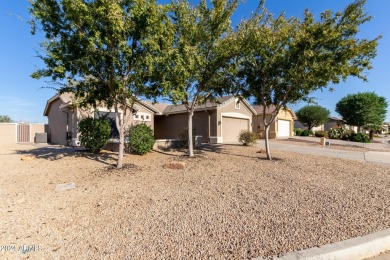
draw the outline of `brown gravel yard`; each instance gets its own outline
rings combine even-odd
[[[127,168],[122,171],[111,170],[109,164],[115,163],[115,156],[108,153],[96,156],[61,148],[47,148],[28,145],[15,145],[0,147],[0,221],[1,225],[0,236],[0,258],[93,259],[181,259],[185,258],[218,259],[239,259],[280,254],[326,244],[370,233],[390,227],[390,168],[357,161],[273,151],[274,161],[264,160],[265,155],[256,153],[256,148],[233,145],[220,146],[211,151],[205,148],[193,159],[182,156],[181,152],[152,152],[145,156],[126,156]],[[185,170],[164,169],[163,164],[177,159],[186,163]],[[76,189],[58,192],[54,190],[57,183],[76,183]],[[35,249],[30,251],[17,250],[23,245],[36,245]],[[20,161],[25,153],[34,155],[34,160]]]

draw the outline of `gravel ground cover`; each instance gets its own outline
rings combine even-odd
[[[126,155],[126,169],[118,171],[111,165],[115,163],[115,155],[110,153],[95,155],[57,147],[49,148],[25,145],[14,145],[0,147],[0,224],[0,259],[11,259],[157,259],[243,259],[261,256],[265,257],[318,246],[367,234],[390,227],[390,168],[364,162],[273,151],[274,161],[264,160],[265,155],[256,152],[256,147],[247,147],[235,145],[211,146],[198,150],[196,158],[188,158],[179,151],[155,151],[144,156]],[[172,161],[185,162],[185,170],[164,169],[164,164]],[[59,192],[54,191],[56,184],[74,182],[77,188]],[[26,154],[31,155],[33,160],[20,160]],[[30,246],[28,250],[24,250],[23,245]]]

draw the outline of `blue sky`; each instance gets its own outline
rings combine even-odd
[[[0,34],[2,38],[0,42],[1,57],[0,62],[0,115],[9,115],[14,121],[21,121],[47,123],[47,118],[42,115],[47,100],[55,94],[55,90],[49,88],[45,80],[34,80],[30,76],[35,69],[41,67],[42,63],[36,56],[35,52],[43,38],[39,36],[31,36],[30,27],[26,22],[29,18],[28,8],[29,4],[27,0],[0,0]],[[375,18],[361,28],[360,37],[374,38],[381,33],[383,37],[379,42],[378,55],[373,61],[374,68],[368,72],[368,83],[352,78],[335,86],[335,91],[331,93],[327,90],[315,92],[311,95],[317,98],[318,104],[329,109],[334,117],[338,115],[334,110],[336,103],[347,94],[368,91],[372,91],[387,98],[390,104],[390,19],[388,12],[390,8],[390,0],[368,0],[366,7],[367,12]],[[287,16],[301,17],[307,7],[318,17],[323,10],[330,9],[335,11],[342,10],[350,1],[330,0],[326,1],[320,0],[266,0],[266,7],[275,14],[285,11]],[[256,9],[258,1],[249,0],[240,5],[233,17],[233,24],[237,24],[240,20],[248,17],[250,13]],[[305,105],[305,103],[300,103],[291,107],[296,110]],[[390,107],[386,121],[390,121]]]

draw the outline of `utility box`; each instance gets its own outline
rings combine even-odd
[[[325,137],[321,137],[320,144],[324,146],[326,145],[326,138]]]
[[[194,143],[195,147],[200,147],[202,143],[202,136],[195,136],[195,145]]]
[[[36,133],[35,136],[35,143],[47,143],[47,133]]]

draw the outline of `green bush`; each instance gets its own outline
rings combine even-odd
[[[345,128],[331,128],[328,132],[328,137],[331,139],[336,139],[349,140],[350,136],[354,133],[353,131]]]
[[[294,128],[295,137],[296,136],[300,136],[303,130],[304,129],[298,128]]]
[[[316,131],[315,134],[316,137],[323,137],[327,138],[328,136],[328,132],[326,131]]]
[[[153,129],[144,123],[141,124],[139,124],[132,126],[129,130],[129,140],[128,147],[131,153],[140,154],[138,155],[143,155],[147,153],[151,150],[152,150],[155,142]]]
[[[370,140],[369,135],[360,133],[352,133],[350,137],[349,136],[349,141],[356,142],[366,143],[370,143]]]
[[[188,148],[188,129],[185,128],[181,130],[178,135],[180,141],[179,145],[184,148]],[[193,129],[192,136],[193,142],[193,146],[195,146],[195,143],[196,129]]]
[[[301,136],[312,136],[314,134],[312,130],[306,130],[308,129],[304,130],[303,130],[300,135]]]
[[[110,124],[106,117],[96,118],[96,119],[88,117],[89,118],[82,119],[79,124],[80,140],[81,145],[85,147],[88,150],[94,153],[98,153],[108,142],[110,134],[111,128]]]
[[[254,132],[246,130],[242,130],[239,135],[238,141],[242,143],[244,144],[242,145],[251,145],[256,143],[257,138],[257,134]]]

